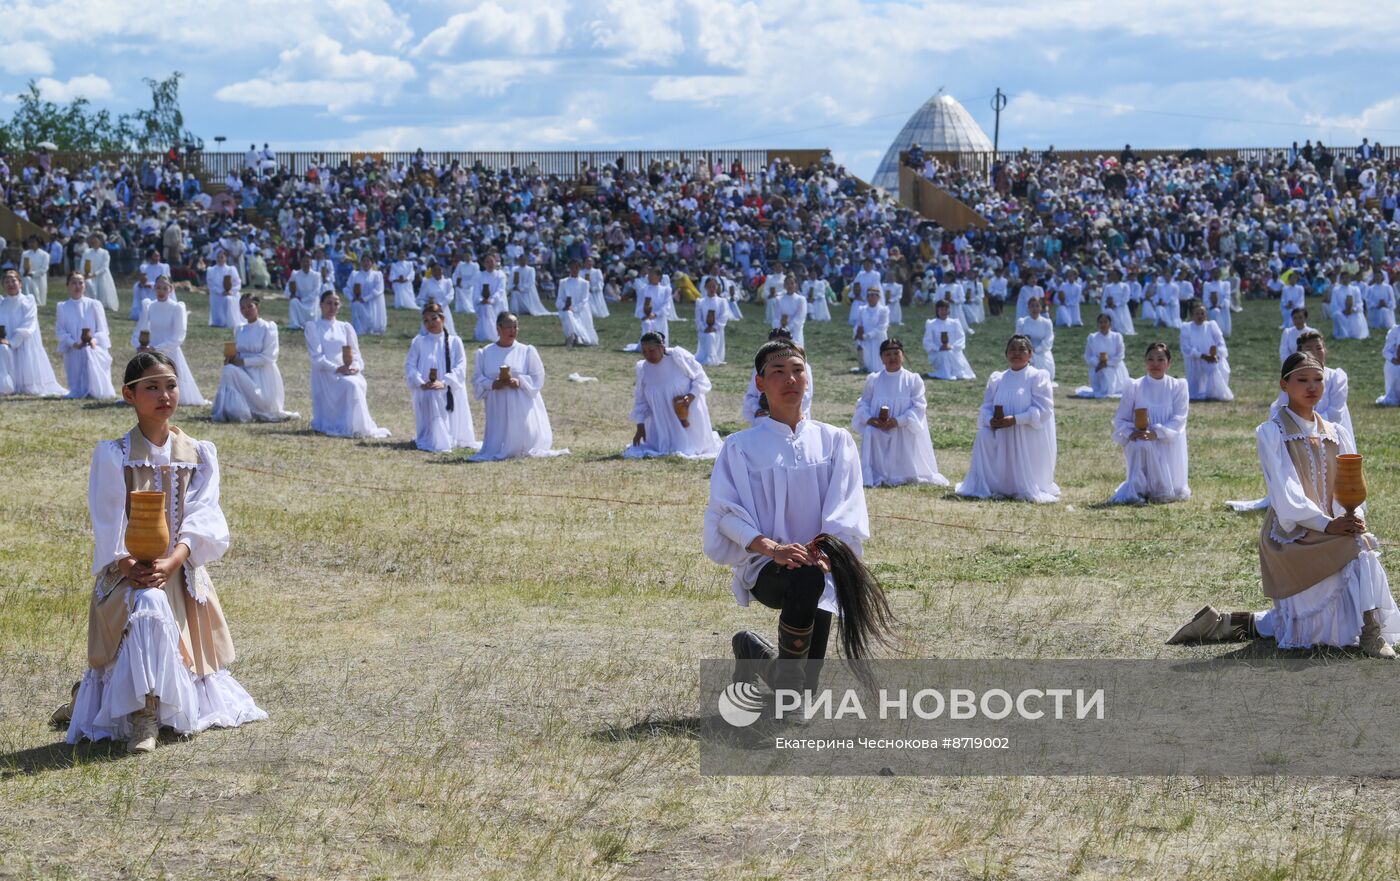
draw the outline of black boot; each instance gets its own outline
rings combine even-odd
[[[731,643],[736,662],[732,682],[754,682],[757,677],[767,681],[771,678],[770,662],[778,656],[778,650],[771,642],[756,632],[746,630],[734,634]]]

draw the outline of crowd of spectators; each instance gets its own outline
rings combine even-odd
[[[44,228],[51,240],[54,273],[76,264],[86,234],[103,231],[117,273],[132,271],[150,248],[159,251],[177,279],[199,282],[219,251],[226,251],[251,286],[280,286],[306,255],[332,261],[339,287],[366,253],[385,267],[407,255],[425,275],[433,262],[446,265],[494,252],[509,266],[523,257],[537,268],[543,286],[566,273],[569,260],[593,258],[614,298],[629,294],[629,281],[651,267],[697,280],[718,264],[735,280],[752,291],[780,264],[826,278],[839,293],[871,256],[902,284],[912,275],[911,254],[933,254],[934,228],[826,158],[805,168],[780,159],[756,169],[689,159],[651,162],[644,168],[629,168],[620,160],[567,178],[543,174],[536,166],[498,170],[434,160],[421,151],[410,161],[387,163],[372,157],[336,164],[316,162],[295,175],[267,148],[249,151],[244,168],[229,173],[214,196],[176,162],[97,162],[81,169],[44,168],[37,161],[0,165],[0,181],[6,205]]]
[[[1145,157],[1126,145],[1121,152],[1071,159],[1051,149],[1035,155],[1027,151],[986,169],[973,163],[952,165],[920,150],[905,158],[920,165],[925,176],[985,217],[988,226],[940,238],[939,276],[951,270],[986,277],[1001,269],[1014,282],[1032,275],[1049,290],[1071,270],[1092,289],[1116,269],[1141,283],[1163,277],[1190,280],[1199,291],[1204,282],[1228,274],[1247,297],[1278,296],[1286,271],[1315,293],[1325,291],[1342,272],[1362,281],[1394,276],[1400,242],[1400,152],[1367,142],[1351,150],[1332,150],[1310,143],[1252,156],[1215,155],[1199,150]]]

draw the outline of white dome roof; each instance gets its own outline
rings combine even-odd
[[[891,192],[897,192],[899,177],[899,154],[917,143],[927,152],[991,152],[993,148],[991,141],[965,108],[955,98],[940,91],[924,103],[909,119],[895,138],[881,162],[871,183]]]

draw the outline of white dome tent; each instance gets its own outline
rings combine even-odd
[[[957,100],[940,89],[910,117],[891,144],[872,179],[872,184],[893,193],[898,193],[900,153],[917,143],[926,152],[973,152],[990,153],[993,148],[991,141],[970,114]]]

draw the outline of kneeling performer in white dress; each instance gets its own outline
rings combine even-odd
[[[1342,461],[1358,451],[1353,436],[1341,425],[1324,420],[1314,409],[1323,394],[1324,366],[1308,353],[1297,352],[1284,362],[1280,384],[1289,401],[1256,429],[1257,450],[1271,502],[1258,538],[1263,593],[1274,602],[1268,612],[1220,612],[1208,605],[1168,640],[1168,644],[1272,638],[1281,650],[1319,646],[1357,647],[1369,657],[1395,659],[1392,645],[1400,635],[1400,616],[1379,557],[1379,543],[1366,527],[1364,505],[1349,510],[1340,500],[1339,473],[1358,460]]]
[[[337,319],[341,303],[338,295],[332,290],[320,295],[321,318],[307,322],[304,331],[311,369],[312,416],[311,427],[317,433],[338,437],[383,438],[390,436],[389,430],[377,426],[370,413],[367,402],[367,383],[363,374],[364,364],[355,330],[350,324]]]
[[[89,478],[88,503],[94,537],[92,575],[96,578],[89,605],[87,670],[71,703],[52,718],[68,720],[67,742],[125,738],[132,753],[156,750],[161,726],[187,735],[213,727],[233,727],[268,718],[226,668],[236,657],[226,620],[206,567],[222,557],[230,543],[229,529],[219,504],[220,482],[218,457],[213,443],[196,440],[168,423],[180,400],[174,365],[160,352],[139,353],[127,366],[122,395],[136,412],[137,425],[121,439],[100,442],[94,450]],[[170,521],[164,548],[126,546],[142,532],[127,529],[145,509],[137,506],[153,499],[152,515]]]
[[[446,329],[445,306],[434,300],[423,307],[422,314],[424,332],[414,338],[405,362],[405,380],[412,395],[416,429],[415,444],[418,449],[431,452],[446,452],[461,448],[479,449],[469,405],[465,351],[461,338]]]
[[[212,410],[212,419],[217,422],[272,422],[301,418],[299,413],[285,410],[285,396],[283,380],[277,363],[280,345],[278,328],[275,323],[260,317],[260,297],[245,293],[240,300],[240,311],[245,323],[236,332],[232,353],[227,352]]]
[[[548,457],[569,454],[567,449],[553,449],[552,429],[542,396],[545,374],[541,359],[533,346],[518,342],[519,321],[512,312],[501,312],[495,319],[496,342],[478,350],[475,356],[472,384],[474,395],[485,402],[486,425],[481,450],[471,461],[493,461],[521,457]]]
[[[1145,355],[1145,375],[1126,384],[1112,424],[1112,437],[1124,450],[1126,477],[1109,501],[1119,504],[1141,504],[1149,501],[1166,502],[1189,499],[1187,425],[1189,398],[1186,380],[1167,375],[1171,360],[1171,351],[1165,343],[1155,342],[1148,346]]]
[[[138,352],[155,350],[161,352],[171,359],[175,366],[181,392],[181,403],[192,406],[202,406],[209,403],[201,394],[182,349],[187,332],[187,307],[173,298],[173,287],[168,277],[160,276],[155,283],[156,298],[143,302],[141,316],[132,333],[131,344]]]
[[[1008,498],[1043,503],[1058,501],[1060,490],[1054,479],[1057,451],[1053,390],[1049,374],[1031,365],[1033,351],[1030,339],[1023,335],[1013,335],[1007,343],[1006,354],[1009,369],[993,373],[988,381],[979,417],[968,474],[955,490],[958,495],[980,498]]]
[[[884,369],[868,376],[853,416],[852,426],[861,439],[861,463],[864,486],[895,486],[912,483],[948,486],[950,482],[939,472],[927,422],[927,403],[924,382],[920,376],[904,368],[904,349],[899,339],[891,338],[881,344],[880,354]]]
[[[720,438],[712,428],[706,397],[712,385],[703,368],[691,353],[678,346],[668,348],[660,334],[648,333],[640,338],[640,350],[644,359],[637,361],[633,408],[630,418],[637,425],[632,444],[623,451],[624,458],[643,458],[672,455],[695,459],[714,459],[720,448]]]

